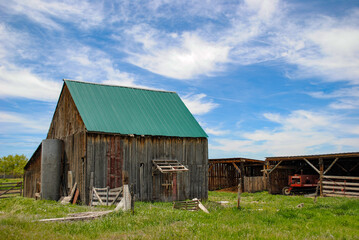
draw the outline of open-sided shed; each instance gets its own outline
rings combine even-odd
[[[309,155],[298,156],[268,157],[266,159],[266,169],[265,171],[268,176],[268,189],[269,193],[276,194],[281,193],[283,188],[288,185],[288,177],[295,174],[318,175],[320,195],[333,196],[355,196],[359,197],[359,152],[352,152],[350,153],[337,153],[331,154]]]
[[[124,179],[134,186],[135,199],[144,200],[167,201],[195,198],[207,199],[208,186],[208,143],[206,134],[175,92],[162,91],[105,85],[65,80],[63,86],[47,137],[42,143],[31,158],[25,168],[24,185],[24,196],[34,197],[36,192],[44,191],[44,179],[51,179],[52,175],[59,173],[59,187],[58,191],[60,196],[67,195],[70,188],[76,181],[80,194],[81,202],[88,204],[92,193],[92,188],[116,188],[122,186]],[[61,162],[58,170],[50,168],[55,165],[44,163],[52,153],[52,149],[56,149],[58,158],[55,162]],[[60,141],[47,141],[56,139]]]
[[[209,167],[208,172],[209,180],[209,190],[217,190],[227,188],[237,187],[240,182],[241,184],[241,192],[254,192],[266,190],[266,180],[262,170],[263,170],[265,166],[265,162],[263,161],[245,158],[222,158],[220,159],[209,159]]]

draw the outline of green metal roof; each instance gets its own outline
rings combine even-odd
[[[174,92],[159,91],[117,86],[104,85],[66,80],[64,81],[68,88],[87,130],[91,132],[100,132],[126,134],[145,135],[171,136],[186,137],[208,137],[204,131],[187,108],[178,95]]]

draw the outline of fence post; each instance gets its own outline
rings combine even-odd
[[[240,200],[241,196],[240,198],[241,192],[241,178],[238,185],[238,195],[237,204],[237,208],[240,209],[241,208],[240,205]]]
[[[107,186],[107,190],[106,199],[106,206],[108,206],[109,194],[109,186]]]

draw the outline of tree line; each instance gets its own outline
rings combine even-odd
[[[24,168],[28,160],[25,155],[21,155],[15,154],[17,155],[10,155],[0,158],[0,174],[3,175],[9,175],[20,176],[24,174]]]

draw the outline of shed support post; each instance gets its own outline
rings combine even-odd
[[[319,183],[320,185],[320,195],[322,198],[323,194],[323,176],[324,168],[323,159],[321,158],[319,158],[320,175]]]
[[[266,164],[266,170],[265,174],[266,172],[267,182],[267,189],[269,194],[273,193],[272,192],[271,187],[271,180],[270,182],[271,178],[269,172],[268,173],[269,167],[269,161],[267,161]]]
[[[241,177],[240,181],[241,187],[241,192],[244,192],[245,191],[244,182],[245,173],[244,166],[244,162],[242,159],[240,163]]]

